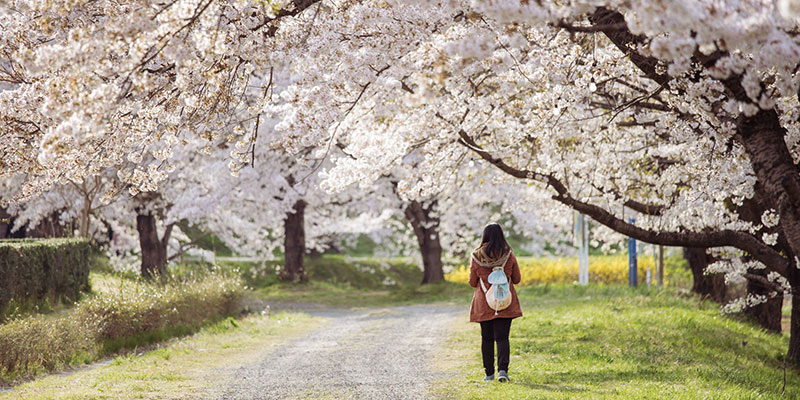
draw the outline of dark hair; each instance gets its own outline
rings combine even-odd
[[[491,223],[486,225],[483,231],[482,240],[481,244],[487,244],[485,251],[486,254],[491,257],[499,257],[509,250],[509,246],[506,240],[502,229],[498,223]]]

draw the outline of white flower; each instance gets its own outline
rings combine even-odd
[[[800,1],[796,0],[778,0],[778,8],[781,14],[784,18],[791,19],[795,19],[800,17]]]
[[[762,239],[764,243],[770,246],[773,246],[777,244],[778,235],[777,231],[776,233],[765,233],[762,235]]]
[[[765,227],[770,228],[777,226],[780,220],[780,217],[774,209],[770,209],[763,212],[761,219],[762,222]]]

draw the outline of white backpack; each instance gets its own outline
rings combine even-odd
[[[482,279],[479,279],[481,287],[484,292],[486,300],[490,308],[495,310],[495,316],[500,311],[509,307],[512,301],[508,280],[504,272],[504,267],[495,267],[486,279],[490,285],[487,290]]]

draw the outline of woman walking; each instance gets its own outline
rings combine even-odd
[[[521,277],[519,267],[516,259],[510,247],[506,241],[501,227],[495,223],[491,223],[484,228],[480,246],[472,252],[469,280],[470,286],[476,288],[470,310],[470,322],[480,322],[482,341],[481,347],[483,363],[486,376],[483,381],[491,381],[495,379],[494,356],[495,342],[497,346],[498,381],[503,382],[508,381],[508,368],[510,355],[509,340],[509,333],[512,319],[522,316],[520,305],[513,284],[519,284]],[[496,310],[498,302],[493,302],[491,306],[487,299],[487,289],[490,290],[489,275],[495,270],[502,270],[510,286],[511,301],[507,308]]]

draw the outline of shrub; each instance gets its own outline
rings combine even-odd
[[[48,301],[54,303],[65,299],[73,302],[79,298],[81,292],[90,289],[88,280],[90,245],[89,241],[84,239],[58,238],[60,239],[38,239],[4,240],[0,241],[0,320],[12,303],[22,304]]]
[[[120,285],[114,290],[81,303],[79,307],[86,319],[97,326],[96,330],[100,339],[118,338],[173,325],[194,325],[213,317],[231,314],[237,306],[242,287],[239,280],[217,273],[212,273],[205,277],[192,279],[185,281],[174,281],[158,284],[141,281],[122,280]]]
[[[308,257],[305,261],[305,268],[311,280],[319,282],[325,282],[340,287],[368,290],[377,290],[418,284],[422,278],[422,272],[417,262],[408,258],[373,258],[351,257],[343,255],[331,255],[327,254],[320,257]],[[226,268],[234,268],[239,270],[247,286],[255,288],[263,288],[280,283],[278,273],[283,260],[268,260],[261,262],[246,262],[220,261],[221,265]]]
[[[572,258],[522,257],[518,257],[522,279],[519,286],[541,284],[572,283],[578,280],[578,259]],[[591,256],[589,264],[589,279],[590,283],[615,284],[628,284],[628,255],[610,255],[608,256]],[[665,257],[665,286],[685,286],[691,279],[689,272],[685,270],[683,259],[679,256]],[[652,257],[638,257],[638,275],[640,284],[645,283],[646,271],[650,267],[651,277],[651,282],[655,284],[655,274],[654,261]],[[468,266],[463,266],[446,274],[446,281],[463,282],[468,281],[469,270]]]
[[[416,262],[411,259],[401,258],[364,258],[335,255],[327,255],[319,258],[311,258],[307,264],[307,270],[311,279],[348,287],[371,290],[376,289],[383,289],[387,287],[411,285],[419,283],[422,278],[422,273]]]
[[[92,328],[74,316],[51,317],[44,315],[34,315],[29,317],[12,319],[0,327],[0,382],[13,380],[14,378],[34,375],[38,373],[60,369],[84,356],[96,353],[92,332]]]
[[[126,346],[135,346],[194,331],[206,322],[233,314],[236,309],[243,290],[241,280],[228,274],[213,272],[205,276],[180,281],[148,282],[137,280],[120,279],[119,284],[56,315],[35,315],[13,318],[0,327],[0,382],[6,382],[43,372],[56,370],[68,365],[79,364],[90,361]]]

